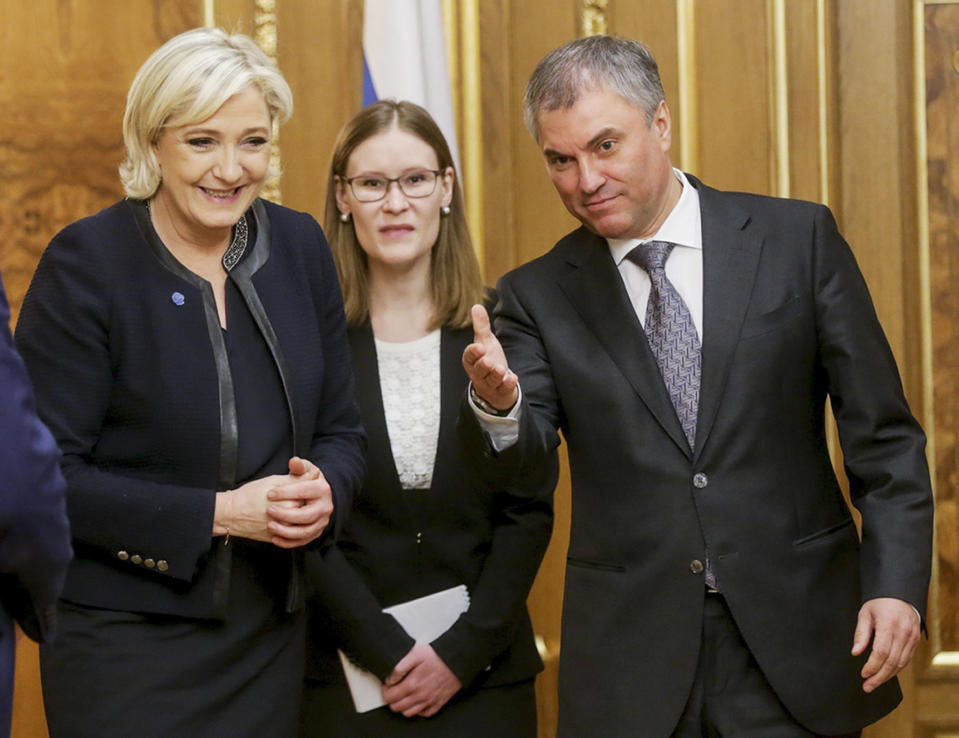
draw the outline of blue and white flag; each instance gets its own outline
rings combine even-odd
[[[427,108],[446,137],[458,169],[459,158],[453,113],[450,79],[447,63],[441,0],[365,0],[363,39],[364,59],[364,79],[363,102],[364,106],[381,99],[392,98],[411,101]]]

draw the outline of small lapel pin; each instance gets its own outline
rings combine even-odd
[[[172,293],[171,298],[172,301],[175,305],[180,306],[184,305],[185,301],[185,296],[181,293],[177,291]]]

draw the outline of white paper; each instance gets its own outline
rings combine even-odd
[[[409,635],[418,643],[429,643],[447,631],[470,605],[469,592],[464,584],[387,608],[383,612],[392,615]],[[381,691],[382,683],[376,676],[353,661],[340,650],[339,656],[352,697],[357,712],[366,712],[386,704]]]

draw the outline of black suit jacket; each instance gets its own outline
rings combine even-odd
[[[463,451],[456,426],[460,399],[467,382],[461,363],[462,352],[472,339],[472,330],[441,330],[441,406],[439,435],[431,489],[418,517],[407,503],[409,496],[428,493],[402,490],[395,467],[385,419],[373,336],[369,324],[349,331],[360,411],[368,435],[367,478],[336,546],[322,555],[311,555],[315,595],[310,602],[311,617],[308,677],[326,681],[343,681],[335,649],[341,648],[383,679],[414,644],[391,616],[382,614],[382,608],[464,583],[470,592],[470,607],[450,629],[431,644],[464,686],[490,686],[529,679],[543,667],[536,651],[525,601],[551,534],[552,511],[549,499],[557,470],[551,463],[536,485],[529,484],[530,497],[519,496],[510,488],[491,489],[477,478]]]
[[[863,659],[850,656],[857,613],[863,600],[884,596],[904,599],[924,614],[931,559],[932,501],[922,432],[906,405],[896,367],[858,267],[827,208],[815,204],[715,191],[690,178],[700,195],[703,239],[704,313],[701,396],[694,450],[690,449],[605,241],[581,227],[563,239],[547,254],[502,278],[495,325],[525,395],[519,443],[497,456],[485,447],[489,477],[522,476],[552,456],[561,428],[569,448],[574,498],[566,580],[560,677],[560,737],[632,735],[638,724],[649,737],[670,735],[689,693],[700,645],[704,585],[700,565],[708,546],[720,586],[745,640],[782,702],[803,725],[820,734],[849,733],[891,711],[901,696],[895,680],[866,696],[859,673]],[[835,412],[853,502],[863,516],[861,541],[832,469],[823,427],[827,395]],[[474,448],[483,441],[474,423]]]
[[[63,454],[61,467],[68,484],[68,507],[76,554],[67,576],[63,598],[85,605],[118,610],[216,618],[225,612],[232,548],[211,537],[216,490],[230,489],[247,480],[236,479],[237,423],[228,358],[210,285],[178,263],[155,236],[144,204],[126,200],[62,230],[45,250],[23,305],[15,337],[34,382],[41,418],[50,426]],[[309,216],[258,199],[253,206],[257,236],[231,275],[274,357],[286,393],[294,453],[314,461],[330,482],[337,508],[347,509],[361,478],[363,437],[355,404],[341,293],[331,255],[319,225]],[[291,552],[287,607],[294,610],[302,600],[299,552]]]

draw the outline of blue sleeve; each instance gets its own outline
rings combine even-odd
[[[65,501],[66,486],[59,469],[59,452],[50,433],[37,416],[32,389],[24,364],[14,348],[9,326],[9,310],[4,291],[0,283],[0,439],[0,477],[3,481],[0,490],[0,600],[5,611],[19,623],[26,634],[38,641],[48,635],[52,627],[53,609],[62,587],[67,565],[72,555]]]

